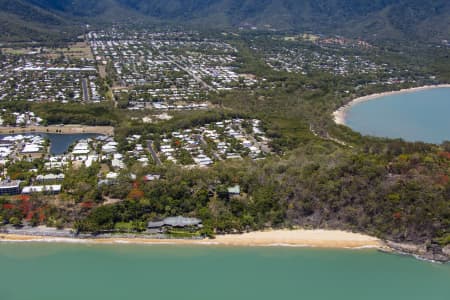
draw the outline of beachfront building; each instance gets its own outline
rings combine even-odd
[[[180,216],[175,217],[168,217],[161,221],[157,221],[149,222],[147,226],[148,230],[147,231],[151,233],[162,233],[172,228],[179,228],[184,229],[197,230],[203,227],[201,220],[196,218],[191,218]]]

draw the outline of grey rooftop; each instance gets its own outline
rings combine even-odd
[[[179,227],[196,226],[200,225],[203,222],[199,219],[195,218],[190,218],[179,216],[175,217],[170,217],[163,219],[165,220],[154,222],[148,222],[148,228],[159,228],[165,226]]]

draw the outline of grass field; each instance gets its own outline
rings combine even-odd
[[[60,57],[61,53],[65,56],[69,58],[78,59],[86,58],[87,59],[93,59],[93,55],[88,43],[84,42],[78,42],[76,43],[70,44],[63,48],[54,48],[56,49],[48,48],[42,48],[42,52],[40,48],[32,48],[28,47],[24,48],[13,48],[9,47],[5,48],[1,48],[2,52],[6,54],[17,55],[23,55],[35,52],[40,54],[39,55],[45,56],[51,58],[55,58]]]
[[[70,58],[79,59],[84,58],[89,59],[93,59],[93,55],[89,46],[86,42],[76,42],[78,43],[70,44],[67,48],[63,48],[51,49],[49,55],[51,56],[58,55],[62,52],[66,57]]]
[[[19,55],[23,55],[28,53],[37,51],[37,49],[29,48],[1,48],[1,50],[4,54]]]

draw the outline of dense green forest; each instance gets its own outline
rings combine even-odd
[[[449,212],[448,201],[450,193],[448,168],[449,164],[449,150],[422,144],[410,144],[399,141],[384,143],[383,149],[367,146],[357,151],[344,150],[331,143],[314,141],[292,152],[282,159],[274,158],[264,162],[223,162],[208,170],[181,170],[177,168],[151,169],[163,173],[164,181],[134,185],[130,179],[124,178],[120,186],[108,188],[104,191],[111,197],[128,198],[126,202],[112,206],[99,207],[76,225],[79,230],[95,231],[112,230],[117,223],[138,221],[144,222],[157,217],[183,214],[200,217],[204,221],[206,234],[273,228],[283,228],[297,226],[316,228],[338,228],[363,232],[389,239],[402,241],[448,243]],[[221,191],[235,184],[241,185],[242,193],[239,197],[230,197]],[[143,176],[145,170],[139,170]]]
[[[248,28],[255,26],[261,29],[290,30],[297,30],[330,33],[381,40],[391,39],[395,40],[402,39],[406,41],[413,39],[437,40],[448,38],[450,6],[447,0],[422,1],[418,0],[363,0],[332,1],[328,0],[271,0],[263,1],[245,0],[214,0],[210,1],[200,0],[183,1],[137,0],[106,0],[96,1],[84,0],[66,1],[44,0],[0,0],[2,29],[1,37],[10,40],[28,40],[37,39],[44,40],[55,37],[63,39],[70,33],[82,32],[84,24],[102,25],[117,22],[157,24],[179,24],[201,28],[234,28],[242,26]]]

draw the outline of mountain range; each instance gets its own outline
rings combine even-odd
[[[369,38],[410,39],[424,39],[429,40],[450,39],[450,1],[446,0],[94,0],[0,0],[0,23],[3,29],[0,36],[10,38],[18,37],[25,38],[35,38],[39,36],[64,35],[65,31],[86,23],[100,23],[104,24],[123,21],[136,21],[154,23],[171,23],[188,26],[207,28],[226,28],[244,26],[253,26],[283,30],[306,30],[316,32],[332,33],[356,36],[365,36]]]

